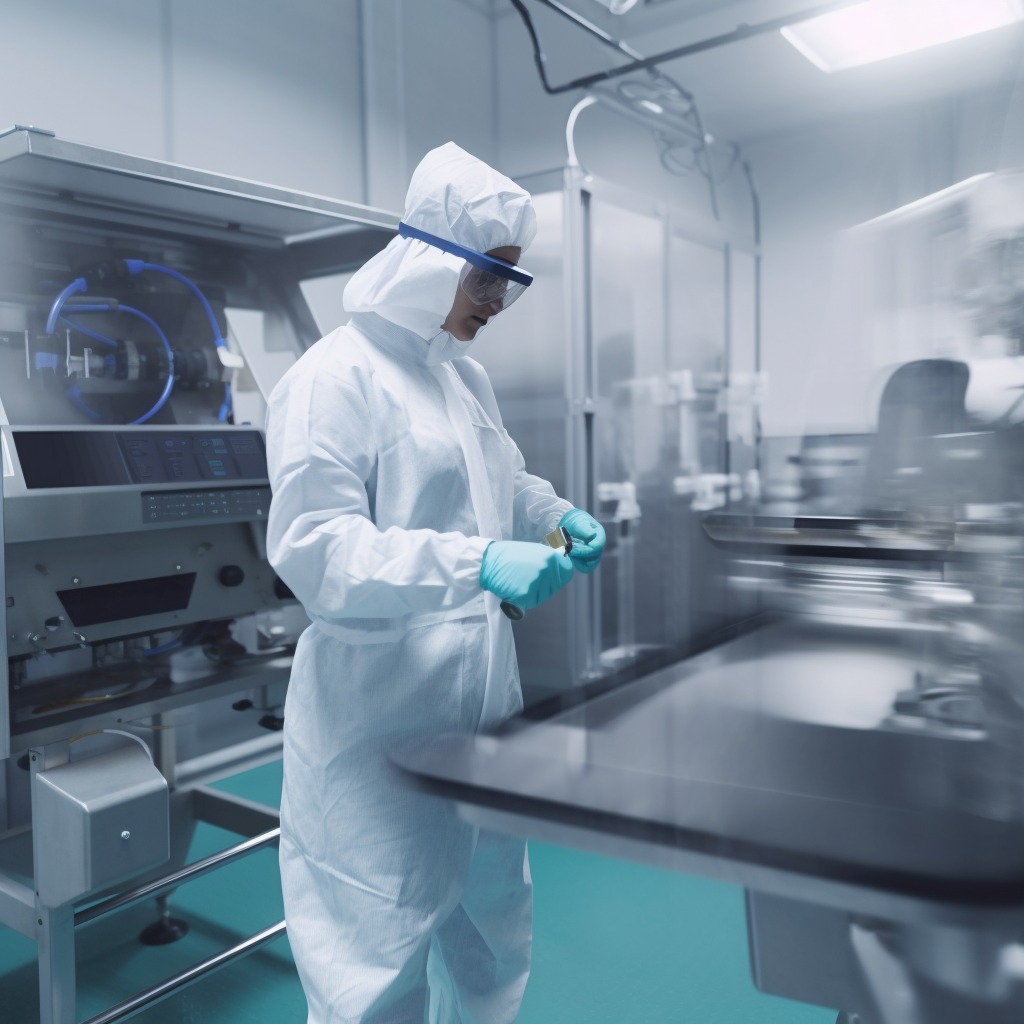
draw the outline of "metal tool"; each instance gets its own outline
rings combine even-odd
[[[559,527],[545,536],[544,542],[557,550],[561,550],[566,556],[572,551],[572,539],[566,528]],[[502,611],[511,621],[518,621],[524,618],[525,613],[523,609],[507,601],[502,601],[500,605]]]

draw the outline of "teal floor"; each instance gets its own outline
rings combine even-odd
[[[530,849],[535,892],[534,966],[519,1019],[524,1024],[833,1024],[836,1013],[764,995],[754,988],[749,975],[742,893],[733,887],[535,842]],[[282,915],[275,851],[267,850],[186,885],[174,897],[174,912],[190,922],[190,935],[172,947],[139,946],[134,937],[153,918],[152,906],[137,907],[85,927],[77,934],[80,1021],[279,920]],[[145,1024],[305,1024],[305,1003],[284,938],[210,977],[134,1018]],[[0,927],[0,1020],[14,1024],[38,1024],[34,943]],[[281,783],[279,762],[217,784],[224,790],[266,803],[276,803]],[[238,842],[238,837],[202,824],[197,833],[191,856],[197,858]]]

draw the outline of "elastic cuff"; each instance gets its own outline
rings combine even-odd
[[[566,513],[575,507],[569,502],[561,498],[558,503],[548,512],[548,517],[541,521],[541,538],[545,537],[559,526],[562,519]]]
[[[473,592],[479,592],[480,586],[480,575],[482,570],[483,556],[488,547],[494,542],[494,538],[478,537],[467,537],[465,548],[460,559],[460,579],[473,580]]]

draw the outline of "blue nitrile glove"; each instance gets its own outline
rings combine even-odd
[[[501,600],[512,604],[525,611],[547,601],[571,580],[573,572],[571,561],[562,553],[544,544],[518,541],[494,541],[486,549],[483,556],[479,581],[483,588],[497,595]]]
[[[603,553],[606,541],[605,531],[598,521],[583,509],[572,508],[563,515],[558,525],[566,530],[572,538],[572,548],[569,556],[575,568],[584,573],[591,573],[598,567]]]

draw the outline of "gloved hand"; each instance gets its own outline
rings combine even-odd
[[[605,531],[598,521],[585,511],[578,508],[572,508],[563,515],[559,523],[570,535],[573,543],[569,557],[575,568],[584,573],[591,573],[597,568],[602,556],[606,541]]]
[[[525,610],[535,607],[548,600],[571,580],[573,572],[571,561],[564,554],[540,543],[513,541],[494,541],[485,550],[481,566],[480,583],[483,588],[495,594],[502,600]]]

